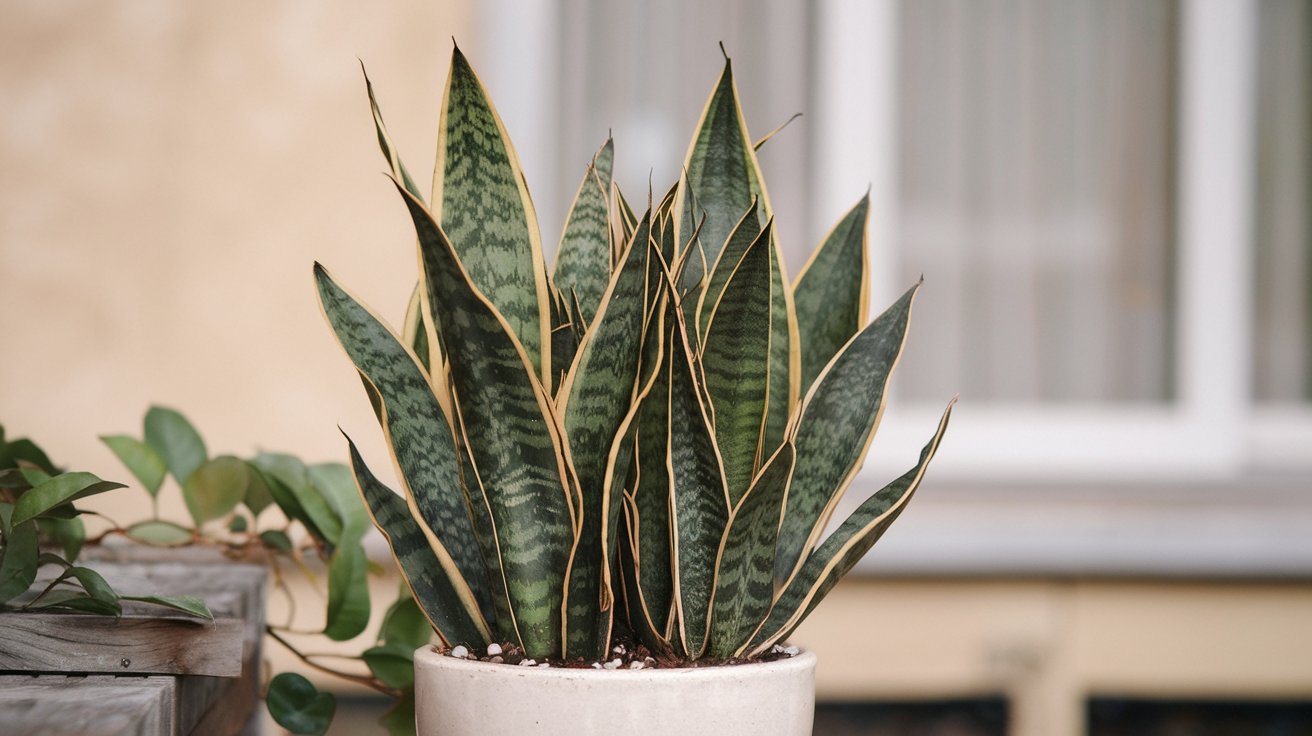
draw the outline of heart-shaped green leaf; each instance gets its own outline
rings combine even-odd
[[[144,422],[144,442],[151,447],[163,461],[178,482],[185,483],[194,471],[207,460],[207,451],[201,436],[184,416],[175,410],[153,405],[147,412]]]
[[[325,733],[332,722],[337,702],[331,693],[321,692],[304,676],[294,673],[281,673],[271,680],[266,696],[266,702],[270,714],[278,724],[292,733],[317,736]]]
[[[160,455],[149,445],[128,435],[105,435],[100,438],[137,479],[152,497],[157,496],[168,469]]]

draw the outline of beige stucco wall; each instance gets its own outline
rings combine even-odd
[[[437,112],[453,35],[475,47],[467,3],[367,3],[249,0],[209,3],[121,0],[93,3],[11,0],[0,5],[0,351],[0,420],[10,433],[38,438],[61,463],[115,477],[126,476],[95,437],[104,432],[140,432],[141,416],[152,401],[175,406],[194,419],[214,452],[252,452],[258,447],[292,451],[313,459],[339,459],[344,451],[336,424],[353,431],[373,457],[386,457],[357,379],[319,315],[309,270],[319,258],[383,314],[399,324],[415,271],[406,215],[382,172],[357,58],[367,62],[400,145],[418,174],[430,171]]]

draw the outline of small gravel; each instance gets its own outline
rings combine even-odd
[[[468,648],[462,645],[458,645],[451,650],[450,655],[453,657],[463,659],[469,657],[469,652]]]
[[[503,654],[503,648],[498,643],[492,643],[487,646],[486,653],[489,657]]]

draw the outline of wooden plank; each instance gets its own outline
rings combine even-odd
[[[246,622],[236,619],[220,619],[210,622],[191,618],[126,615],[120,618],[74,614],[24,612],[0,614],[0,671],[71,673],[189,674],[228,677],[241,677]]]
[[[173,736],[176,732],[174,705],[176,677],[56,676],[0,675],[0,732],[16,734],[40,734],[47,736]]]

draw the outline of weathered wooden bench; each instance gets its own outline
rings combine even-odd
[[[0,614],[0,733],[94,736],[113,734],[168,736],[256,734],[259,730],[258,705],[267,572],[264,565],[229,561],[207,549],[162,550],[126,548],[89,550],[79,563],[93,567],[123,595],[184,594],[203,598],[216,616],[212,623],[174,614],[161,614],[157,607],[125,603],[122,618],[69,614],[21,612]]]

